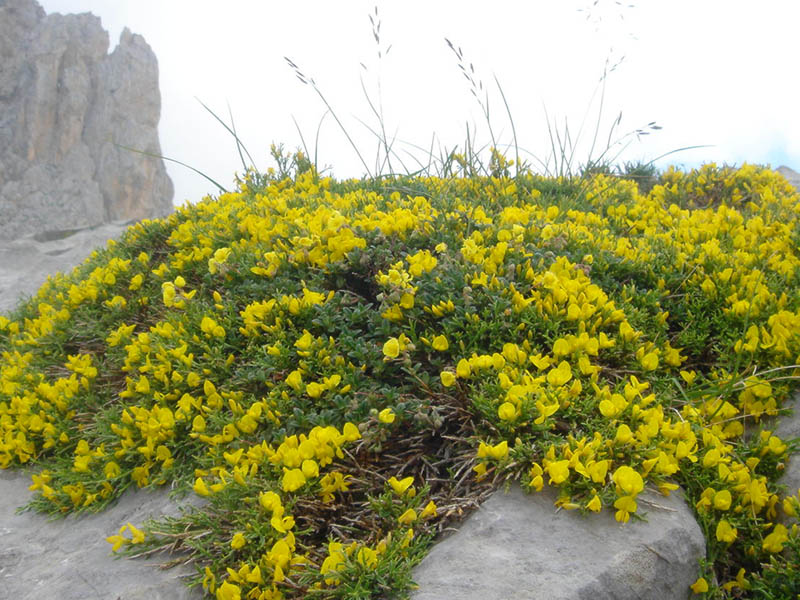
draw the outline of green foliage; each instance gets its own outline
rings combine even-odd
[[[800,498],[780,495],[776,482],[795,447],[762,427],[793,390],[800,344],[799,258],[793,239],[800,208],[797,195],[780,177],[751,166],[736,170],[709,165],[688,175],[669,170],[645,197],[636,182],[600,172],[579,180],[510,174],[509,161],[496,152],[487,177],[408,177],[342,182],[320,177],[304,156],[273,147],[277,171],[245,171],[237,192],[184,207],[166,219],[142,222],[70,274],[53,277],[34,298],[0,321],[1,466],[35,465],[33,508],[55,514],[101,509],[131,486],[173,486],[203,499],[182,516],[124,528],[108,538],[114,548],[133,556],[169,548],[197,564],[196,584],[223,598],[242,593],[280,597],[381,597],[409,589],[411,572],[437,533],[508,479],[536,490],[557,485],[560,507],[591,512],[610,508],[621,523],[637,515],[637,496],[648,483],[666,493],[681,484],[708,539],[707,576],[722,583],[767,581],[788,569],[778,549],[796,542],[795,528],[780,529],[776,516],[796,514]],[[714,598],[735,593],[734,584],[709,589]],[[715,195],[702,209],[701,189]]]

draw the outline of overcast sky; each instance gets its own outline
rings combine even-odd
[[[446,38],[462,49],[464,63],[475,67],[475,80],[487,89],[493,132],[501,145],[512,143],[512,129],[494,78],[500,82],[513,118],[524,159],[545,161],[551,152],[544,109],[563,134],[565,121],[574,139],[585,122],[575,161],[585,163],[598,119],[600,93],[595,93],[605,66],[619,65],[608,75],[595,157],[605,148],[612,121],[623,112],[611,142],[652,122],[664,128],[630,144],[619,160],[649,160],[675,149],[695,145],[713,146],[674,154],[655,163],[696,166],[704,162],[784,164],[800,171],[800,79],[798,75],[800,10],[799,0],[632,0],[620,3],[613,0],[381,0],[313,1],[227,0],[39,0],[47,13],[91,12],[100,17],[114,48],[124,26],[144,36],[158,57],[162,106],[160,134],[163,155],[185,162],[230,188],[234,173],[242,169],[233,139],[195,99],[227,118],[229,104],[240,136],[262,171],[271,165],[269,143],[282,142],[291,149],[301,144],[294,117],[312,154],[316,144],[319,163],[337,177],[362,176],[366,170],[330,114],[324,119],[315,145],[317,127],[327,108],[311,87],[300,82],[283,58],[288,55],[318,86],[374,171],[376,139],[358,119],[375,129],[378,123],[363,94],[360,78],[374,103],[381,97],[387,136],[396,138],[394,148],[410,170],[418,166],[408,151],[424,163],[434,135],[434,154],[464,142],[468,125],[477,147],[491,142],[485,120]],[[166,167],[176,187],[175,204],[217,192],[211,183],[189,170],[169,162]],[[369,19],[377,3],[380,23],[381,60]]]

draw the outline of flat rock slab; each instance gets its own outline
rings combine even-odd
[[[194,574],[194,568],[181,565],[171,569],[160,569],[156,566],[177,557],[161,555],[146,559],[118,559],[111,552],[111,546],[104,538],[115,533],[129,521],[139,527],[146,519],[168,514],[179,514],[178,505],[169,499],[165,491],[154,492],[139,490],[126,493],[117,504],[98,514],[54,520],[31,511],[16,513],[17,509],[30,501],[32,494],[28,489],[30,476],[19,471],[0,471],[0,598],[18,600],[40,600],[46,598],[62,600],[193,600],[202,598],[202,589],[185,587],[181,577]]]
[[[80,264],[97,248],[103,249],[109,239],[118,239],[127,228],[130,222],[116,222],[85,229],[59,231],[55,230],[34,236],[28,236],[11,241],[0,241],[0,314],[12,310],[18,303],[36,293],[49,275],[54,275],[58,272],[69,273],[76,266]]]
[[[575,511],[555,510],[553,489],[526,495],[516,483],[507,494],[499,490],[467,519],[457,532],[436,545],[412,574],[419,588],[412,596],[412,600],[444,600],[454,598],[465,600],[655,600],[687,599],[689,587],[698,577],[700,558],[705,556],[704,537],[687,504],[676,491],[668,498],[647,491],[639,497],[639,510],[647,521],[631,521],[624,525],[615,521],[613,511],[606,510],[599,514],[582,515]]]
[[[187,589],[180,577],[194,573],[193,567],[178,567],[167,570],[158,569],[158,565],[176,557],[159,556],[148,559],[118,559],[111,552],[111,545],[104,540],[128,522],[138,526],[148,519],[179,512],[178,505],[170,500],[166,492],[132,491],[125,494],[118,503],[102,513],[54,520],[32,512],[17,513],[17,509],[31,501],[30,475],[14,471],[0,471],[0,599],[39,600],[46,597],[64,600],[187,600],[203,597],[200,589]],[[69,272],[97,248],[104,248],[108,239],[118,239],[128,226],[125,221],[79,230],[53,231],[0,244],[0,313],[13,309],[19,300],[34,294],[50,273]]]
[[[774,433],[785,442],[789,441],[796,438],[800,438],[800,394],[797,394],[784,404],[784,408],[791,409],[791,414],[780,417],[777,422],[777,426],[774,430]],[[787,487],[784,495],[796,495],[800,490],[800,452],[790,457],[786,465],[785,470],[779,482]]]

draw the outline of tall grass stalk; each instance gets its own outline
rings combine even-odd
[[[367,164],[360,151],[358,146],[353,140],[325,96],[321,91],[313,78],[307,77],[291,59],[284,57],[284,59],[287,63],[294,71],[298,79],[305,85],[310,85],[322,101],[339,126],[350,144],[356,153],[365,170],[367,175],[370,179],[374,178],[372,172]]]

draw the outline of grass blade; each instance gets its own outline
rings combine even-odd
[[[174,159],[158,154],[140,150],[115,143],[114,145],[120,148],[143,155],[175,163],[191,170],[205,178],[219,189],[223,193],[229,193],[227,189],[209,176],[197,169],[187,164],[176,159]]]

